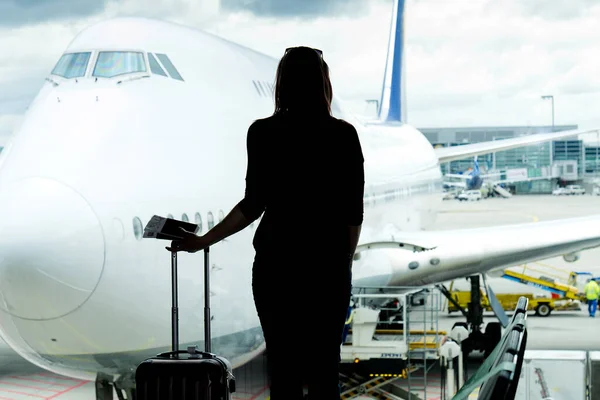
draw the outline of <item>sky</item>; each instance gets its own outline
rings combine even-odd
[[[406,59],[407,122],[417,127],[497,126],[508,125],[550,125],[552,120],[551,103],[540,99],[541,95],[553,95],[555,99],[555,124],[578,124],[580,128],[600,127],[600,27],[600,2],[592,0],[407,0],[405,25]],[[137,15],[164,19],[204,29],[278,58],[286,47],[301,44],[321,48],[331,69],[334,92],[345,101],[350,110],[363,115],[374,113],[364,100],[380,98],[392,9],[392,0],[11,0],[0,0],[0,135],[8,135],[18,126],[23,114],[64,50],[75,35],[86,26],[100,20],[121,15]]]

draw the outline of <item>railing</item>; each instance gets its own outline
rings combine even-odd
[[[353,299],[355,306],[376,308],[382,311],[397,312],[396,317],[401,314],[401,321],[385,321],[380,319],[379,323],[383,326],[387,323],[393,328],[395,324],[402,323],[402,329],[389,329],[388,333],[402,334],[402,339],[407,346],[407,373],[406,377],[409,394],[416,383],[419,391],[427,399],[427,373],[435,364],[439,358],[439,346],[446,332],[439,331],[439,314],[443,307],[443,296],[436,287],[386,287],[362,286],[353,288]],[[399,304],[398,308],[383,307],[393,299],[397,299]],[[417,369],[421,369],[422,373],[416,374],[412,373]],[[385,329],[378,332],[383,334]]]

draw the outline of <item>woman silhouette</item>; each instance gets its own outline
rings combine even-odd
[[[253,266],[252,285],[255,303],[265,338],[271,383],[270,392],[271,400],[295,400],[303,398],[303,382],[307,383],[310,400],[340,399],[339,379],[340,346],[350,298],[352,257],[357,245],[363,218],[364,175],[362,150],[356,130],[352,125],[331,115],[332,90],[328,68],[320,50],[304,47],[288,48],[276,68],[275,111],[272,116],[255,121],[249,128],[247,136],[247,150],[248,158],[245,196],[219,224],[202,236],[190,234],[183,240],[173,241],[169,250],[195,252],[214,244],[246,227],[264,213],[254,237],[253,243],[256,253]]]

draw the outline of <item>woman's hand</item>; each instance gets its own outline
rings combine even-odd
[[[177,240],[173,240],[170,247],[166,247],[167,251],[174,252],[185,251],[190,253],[194,253],[198,251],[202,250],[209,246],[208,242],[204,236],[198,236],[192,232],[187,231],[181,228],[185,235],[183,239]]]

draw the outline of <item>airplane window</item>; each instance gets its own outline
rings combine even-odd
[[[258,85],[261,90],[261,91],[264,95],[266,98],[268,95],[268,91],[264,88],[262,83],[259,81],[257,81]]]
[[[134,235],[137,240],[141,240],[143,236],[143,226],[141,221],[139,217],[134,217],[133,222],[133,229]]]
[[[274,86],[267,82],[264,82],[265,87],[268,89],[268,95],[271,97],[275,96],[274,95]]]
[[[198,226],[199,228],[198,233],[201,233],[202,231],[202,219],[200,213],[196,213],[195,216],[195,222]]]
[[[91,54],[91,52],[81,52],[79,53],[71,53],[62,55],[61,57],[52,71],[51,74],[63,77],[68,79],[73,78],[84,77]]]
[[[167,75],[162,68],[152,53],[148,53],[148,57],[150,69],[153,74],[160,75],[166,77],[167,77]]]
[[[214,218],[212,212],[209,212],[208,215],[207,221],[208,229],[212,229],[214,225]]]
[[[172,78],[177,79],[183,81],[183,79],[175,67],[170,60],[167,55],[158,53],[156,53],[156,55],[160,61]]]
[[[223,210],[219,210],[219,222],[221,222],[224,218],[224,214]]]
[[[167,218],[172,219],[174,218],[172,214],[169,213],[167,216]]]
[[[254,81],[252,81],[256,90],[259,95],[259,96],[263,96],[262,95],[256,82],[257,81],[252,80]]]
[[[187,222],[189,222],[189,219],[186,213],[185,213],[183,214],[182,215],[182,221]]]
[[[112,51],[110,52],[100,52],[94,69],[93,76],[98,77],[109,78],[125,74],[141,72],[146,72],[146,65],[142,52],[132,52]]]

